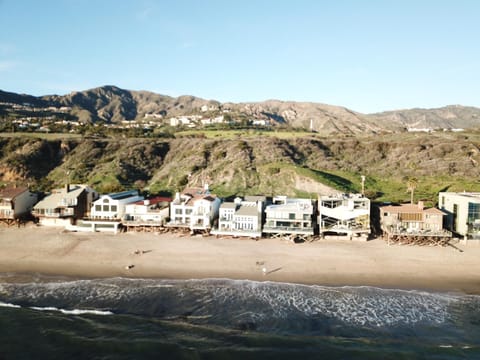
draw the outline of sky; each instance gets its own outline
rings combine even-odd
[[[455,104],[480,107],[480,1],[473,0],[153,0],[0,0],[0,90],[37,95],[57,94],[61,95],[105,85],[112,85],[131,90],[146,90],[170,96],[191,95],[223,102],[256,102],[272,99],[291,101],[306,101],[343,106],[355,111],[366,113],[412,108],[432,108]]]

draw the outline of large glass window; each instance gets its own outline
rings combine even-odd
[[[478,203],[469,203],[468,208],[468,216],[467,223],[470,224],[474,223],[476,219],[477,220],[480,220],[480,204]]]

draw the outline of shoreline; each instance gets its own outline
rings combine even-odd
[[[321,240],[310,243],[296,244],[278,239],[235,239],[172,234],[130,233],[111,234],[66,232],[59,228],[28,226],[24,228],[0,228],[0,273],[19,278],[38,275],[79,279],[91,279],[117,277],[173,280],[202,279],[220,279],[266,281],[285,283],[339,287],[344,286],[369,286],[389,289],[422,290],[433,292],[454,292],[480,295],[480,246],[456,245],[464,252],[460,252],[450,247],[425,247],[389,245],[380,239],[363,242],[343,240]]]

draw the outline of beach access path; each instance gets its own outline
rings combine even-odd
[[[176,279],[222,278],[285,282],[334,286],[374,286],[391,288],[462,292],[480,294],[480,246],[456,245],[458,250],[452,247],[387,245],[381,238],[366,242],[342,240],[320,240],[313,242],[297,244],[279,239],[247,239],[217,238],[213,236],[182,236],[177,234],[127,233],[115,234],[66,232],[62,229],[30,226],[19,228],[0,228],[0,273],[34,273],[82,278],[122,277]]]

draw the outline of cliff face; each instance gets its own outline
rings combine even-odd
[[[442,133],[438,135],[419,135],[407,134],[403,136],[327,138],[312,137],[283,139],[264,136],[229,139],[182,138],[163,140],[137,139],[94,139],[48,140],[22,137],[0,138],[0,182],[14,182],[28,184],[38,189],[48,190],[65,182],[90,184],[102,192],[108,192],[137,187],[155,193],[163,191],[175,192],[188,185],[200,185],[208,183],[212,189],[222,196],[252,194],[284,194],[292,196],[306,195],[329,191],[324,185],[335,188],[340,191],[360,191],[360,175],[367,175],[366,189],[371,198],[390,200],[408,200],[409,196],[406,190],[405,179],[411,177],[419,178],[417,194],[428,200],[434,200],[438,191],[448,189],[480,191],[478,180],[480,176],[480,134],[470,134]]]

